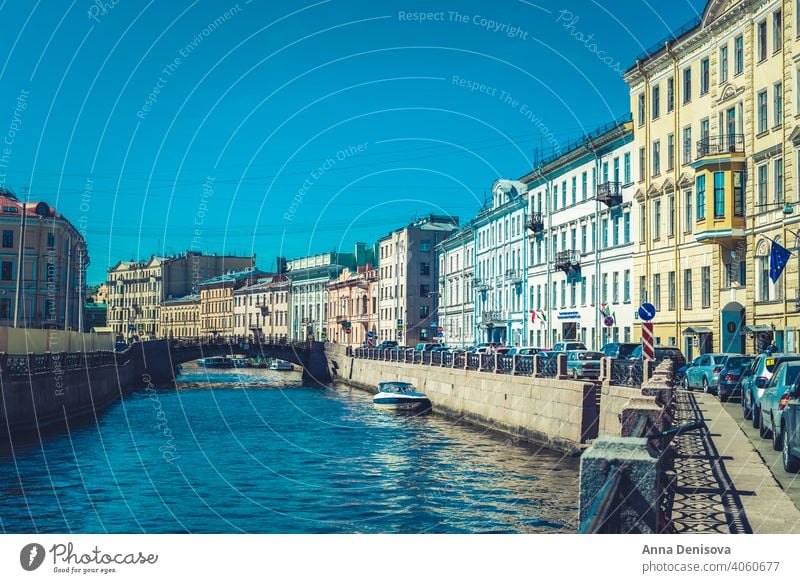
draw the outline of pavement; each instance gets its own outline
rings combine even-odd
[[[700,417],[705,421],[708,431],[697,431],[680,435],[672,441],[677,453],[675,462],[676,490],[673,505],[673,521],[676,532],[701,532],[783,534],[800,532],[800,475],[788,474],[782,470],[779,452],[773,451],[770,440],[763,440],[742,416],[739,403],[722,403],[712,394],[680,391],[678,423],[686,423]]]

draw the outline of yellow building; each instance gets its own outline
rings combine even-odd
[[[629,85],[639,163],[639,181],[636,196],[642,235],[635,254],[636,294],[657,307],[654,329],[657,343],[679,345],[688,358],[710,351],[737,352],[757,350],[773,337],[780,348],[797,350],[799,272],[797,251],[776,285],[768,278],[771,239],[791,249],[797,246],[800,217],[784,204],[798,199],[794,179],[800,144],[800,95],[797,90],[800,79],[800,16],[796,0],[711,0],[700,17],[642,56],[624,76]]]
[[[231,272],[199,283],[200,297],[200,335],[204,338],[216,338],[221,337],[230,339],[235,337],[234,314],[234,291],[254,283],[259,279],[270,275],[253,267],[245,271]]]
[[[199,337],[200,303],[200,294],[194,294],[166,300],[161,303],[159,314],[160,320],[160,332],[162,337],[170,339],[195,339]]]

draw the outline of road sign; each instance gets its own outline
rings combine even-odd
[[[640,307],[637,312],[639,318],[646,322],[652,321],[656,314],[656,308],[652,304],[648,303],[643,303]]]
[[[652,322],[644,322],[642,325],[642,354],[644,360],[654,360],[654,339],[653,326]]]
[[[614,325],[615,321],[613,317],[611,316],[606,316],[604,319],[604,325],[608,327],[610,327]]]
[[[347,335],[351,334],[352,330],[350,327],[348,327],[344,330]]]

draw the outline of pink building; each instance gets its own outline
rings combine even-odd
[[[358,273],[353,273],[346,267],[339,276],[328,284],[328,341],[354,346],[362,346],[367,339],[368,332],[373,332],[373,338],[377,338],[378,318],[378,271],[369,265],[358,268]]]

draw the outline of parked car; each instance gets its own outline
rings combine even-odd
[[[781,353],[761,354],[756,357],[748,370],[743,374],[742,383],[742,396],[741,400],[744,418],[752,420],[752,427],[759,427],[760,417],[759,401],[776,368],[783,362],[800,361],[800,355]]]
[[[510,353],[512,349],[512,347],[499,347],[495,349],[495,352],[500,355],[510,355]]]
[[[438,346],[441,346],[437,343],[427,342],[421,342],[416,345],[415,350],[420,351],[426,352],[431,351]]]
[[[435,345],[429,350],[432,352],[445,352],[450,351],[450,347],[447,346],[443,344],[437,344],[439,345]]]
[[[603,352],[599,352],[580,350],[576,350],[567,352],[567,369],[568,373],[573,379],[586,378],[598,379],[600,372],[600,360],[605,356]]]
[[[555,351],[543,351],[538,353],[539,361],[539,372],[548,375],[555,375],[557,371],[557,362],[556,357],[563,352]]]
[[[545,348],[529,347],[513,347],[507,354],[511,356],[515,355],[524,356],[532,356],[541,352],[550,350]]]
[[[656,366],[665,360],[671,360],[674,366],[673,371],[676,371],[686,364],[686,360],[682,353],[677,347],[666,345],[663,346],[659,345],[654,347],[654,353]],[[634,350],[631,355],[631,359],[636,360],[642,360],[642,347],[640,343]]]
[[[576,350],[587,350],[587,348],[583,342],[570,341],[566,342],[557,342],[553,348],[553,351],[558,352],[566,352]]]
[[[630,358],[633,352],[641,344],[637,343],[628,343],[612,342],[604,345],[600,350],[604,355],[605,357],[619,359],[626,359]]]
[[[748,369],[751,363],[755,360],[755,356],[731,355],[726,361],[721,372],[719,374],[718,395],[720,399],[724,401],[733,398],[741,398],[742,392],[741,385],[744,372]]]
[[[762,438],[772,436],[773,449],[777,451],[781,450],[782,444],[782,414],[789,400],[791,389],[796,386],[800,373],[800,362],[796,361],[782,362],[776,369],[762,395],[759,404],[759,408],[761,412],[759,422],[759,433]]]
[[[683,386],[685,390],[697,389],[701,389],[705,392],[716,392],[719,384],[719,376],[729,356],[728,354],[714,354],[710,353],[702,355],[696,359],[687,368],[683,380]]]
[[[398,346],[398,342],[396,341],[389,340],[385,340],[381,342],[376,346],[377,351],[378,350],[385,350],[395,348]]]
[[[796,384],[790,388],[781,416],[781,432],[780,437],[783,467],[785,471],[793,473],[800,471],[800,385]]]

